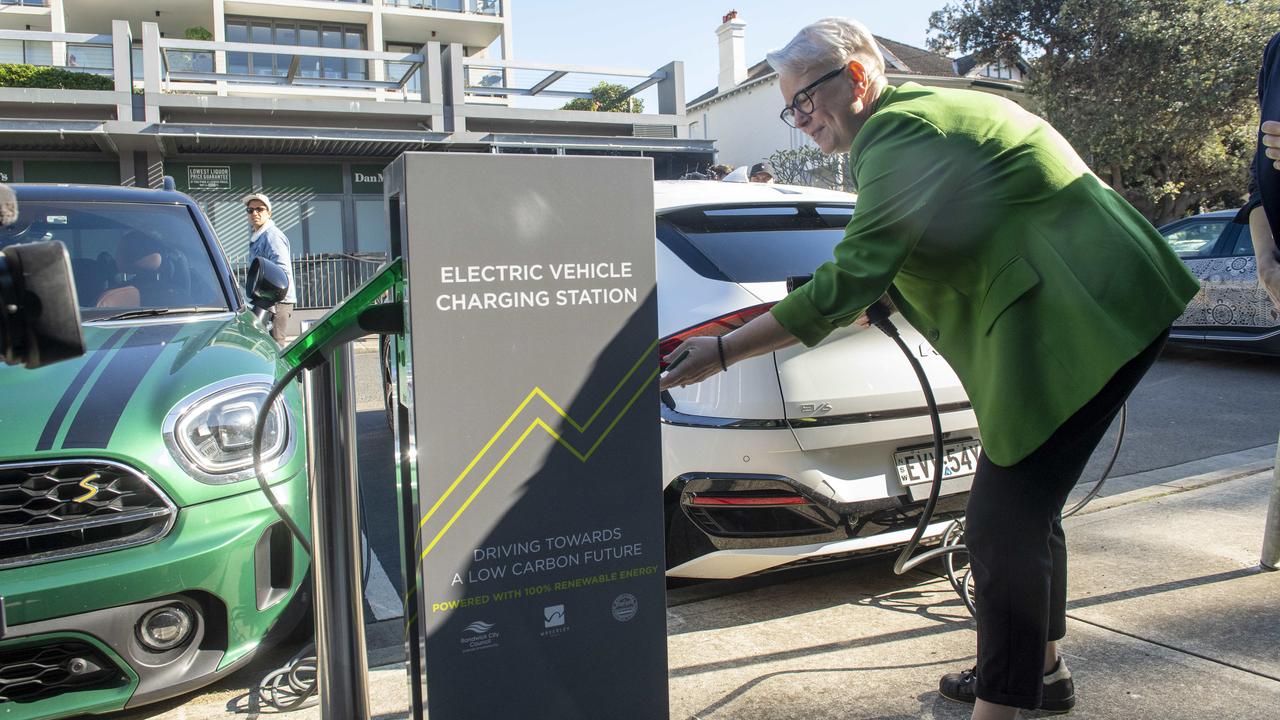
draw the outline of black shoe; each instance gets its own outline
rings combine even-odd
[[[1039,709],[1048,712],[1066,712],[1072,709],[1076,703],[1074,685],[1071,674],[1064,661],[1060,658],[1052,671],[1044,675],[1044,684],[1042,701]],[[939,693],[949,700],[971,704],[976,701],[976,667],[957,673],[950,673],[943,676],[939,683]]]
[[[939,693],[944,697],[953,701],[971,704],[976,702],[976,667],[957,673],[948,673],[941,678],[939,684]]]
[[[1066,712],[1072,709],[1076,702],[1073,678],[1063,659],[1059,658],[1053,670],[1045,674],[1042,701],[1039,709],[1048,712]]]

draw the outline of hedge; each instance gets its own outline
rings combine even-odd
[[[28,65],[24,64],[0,64],[0,87],[100,90],[114,90],[114,82],[111,77],[65,70],[60,68]]]

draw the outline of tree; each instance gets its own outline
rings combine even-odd
[[[769,162],[772,167],[775,181],[779,183],[836,189],[844,189],[849,174],[847,153],[824,155],[817,147],[805,145],[795,149],[778,150],[769,157]]]
[[[1207,206],[1236,205],[1243,200],[1257,123],[1256,78],[1263,46],[1275,29],[1271,0],[960,0],[931,15],[931,47],[942,52],[972,51],[980,62],[1032,58],[1028,90],[1041,112],[1067,139],[1091,167],[1157,226]]]
[[[607,112],[620,112],[639,113],[643,112],[644,104],[642,100],[632,97],[626,97],[629,87],[619,84],[613,84],[602,81],[590,90],[592,98],[577,98],[564,105],[561,109]]]

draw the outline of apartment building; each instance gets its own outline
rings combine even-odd
[[[169,174],[206,209],[232,261],[245,257],[249,235],[240,198],[252,189],[268,192],[298,258],[351,264],[350,255],[378,257],[388,249],[380,172],[387,162],[406,150],[652,156],[657,178],[677,177],[711,161],[713,141],[689,139],[680,61],[652,69],[571,66],[513,59],[512,0],[0,0],[0,72],[13,65],[56,69],[93,76],[73,89],[4,86],[9,75],[0,75],[0,181],[115,183],[155,187]],[[632,96],[645,101],[644,112],[594,112],[560,109],[570,99],[591,97],[589,90],[600,81],[625,85]],[[354,270],[329,271],[301,303],[323,306],[338,298],[350,283],[330,278]]]

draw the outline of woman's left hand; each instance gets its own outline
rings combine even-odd
[[[1280,170],[1280,121],[1267,121],[1262,124],[1261,129],[1263,134],[1262,143],[1267,149],[1265,151],[1266,156],[1273,161],[1273,166],[1276,170]]]

